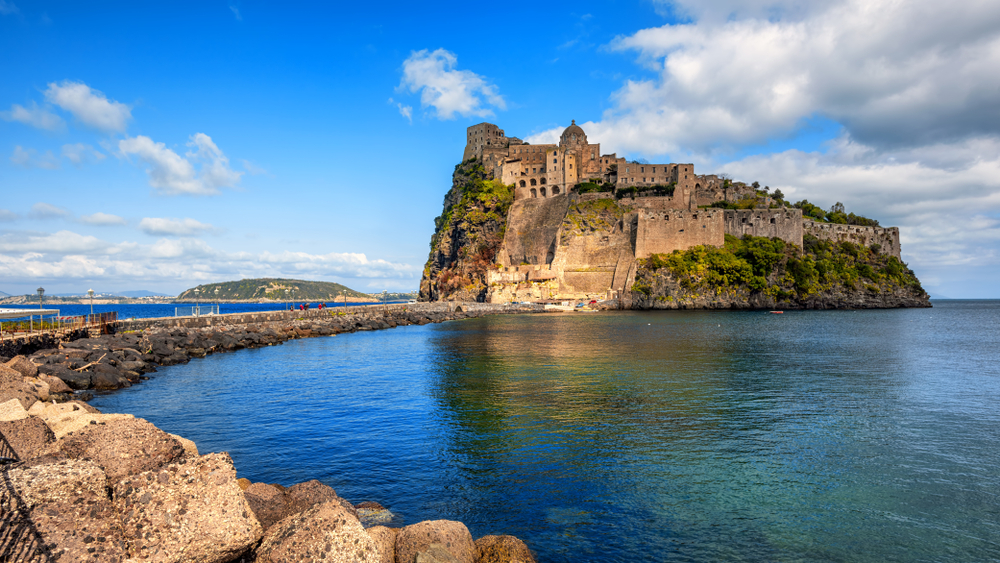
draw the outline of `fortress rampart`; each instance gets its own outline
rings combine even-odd
[[[651,254],[666,254],[678,250],[684,250],[699,245],[708,245],[720,247],[725,243],[725,226],[722,209],[705,209],[693,211],[681,210],[658,211],[647,209],[637,210],[637,220],[636,241],[634,253],[636,259],[648,258]]]
[[[901,260],[901,250],[899,238],[899,229],[895,227],[888,228],[838,224],[821,223],[810,220],[803,220],[803,231],[822,240],[827,240],[837,242],[847,241],[866,246],[878,245],[881,253],[891,255]]]
[[[725,210],[725,232],[736,237],[747,235],[770,238],[776,237],[801,247],[803,235],[803,222],[801,210],[792,208],[776,209]]]

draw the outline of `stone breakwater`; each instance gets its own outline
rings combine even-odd
[[[101,413],[81,399],[87,389],[115,389],[136,383],[159,366],[175,364],[210,353],[277,344],[290,339],[482,316],[488,311],[373,311],[364,314],[320,316],[269,323],[192,328],[155,326],[142,331],[67,341],[0,363],[0,561],[189,562],[193,563],[322,561],[388,563],[527,563],[536,560],[526,545],[515,537],[489,535],[474,540],[464,523],[446,520],[426,521],[399,528],[380,525],[392,521],[392,513],[374,500],[354,504],[338,496],[332,488],[314,480],[287,487],[239,479],[228,453],[200,454],[194,442],[165,432],[132,415]]]

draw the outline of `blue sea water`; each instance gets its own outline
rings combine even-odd
[[[463,521],[474,535],[512,534],[524,539],[544,562],[729,561],[845,562],[849,561],[1000,561],[1000,301],[936,301],[932,310],[724,312],[686,311],[502,316],[293,341],[280,346],[217,355],[160,370],[151,381],[94,399],[93,404],[106,412],[129,412],[195,441],[201,451],[229,451],[242,478],[288,485],[317,477],[350,501],[378,500],[398,515],[397,525],[438,518]]]
[[[165,304],[102,304],[93,306],[93,314],[112,312],[118,312],[118,319],[171,317],[175,316],[176,309],[189,310],[196,302],[180,302]],[[288,303],[221,303],[219,306],[220,314],[272,311],[282,310],[288,307]],[[45,304],[45,309],[58,309],[61,316],[77,316],[88,315],[92,312],[89,303],[81,304]],[[25,321],[31,312],[40,308],[36,305],[4,305],[0,308],[15,309],[25,309]],[[337,303],[327,302],[327,307],[334,307],[343,306],[343,303]],[[216,303],[212,302],[201,301],[200,305],[205,308]],[[350,303],[351,306],[369,303]],[[296,308],[301,302],[296,302]],[[310,305],[315,308],[315,302]]]

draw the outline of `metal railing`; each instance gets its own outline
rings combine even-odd
[[[220,306],[217,304],[202,304],[198,305],[185,307],[175,307],[175,317],[182,317],[193,316],[195,317],[220,314]]]
[[[118,321],[117,312],[107,312],[90,315],[70,316],[56,316],[40,320],[31,319],[27,321],[20,319],[0,322],[0,339],[7,340],[22,338],[46,334],[62,335],[74,331],[87,329],[100,334],[109,334],[112,330],[112,325]]]

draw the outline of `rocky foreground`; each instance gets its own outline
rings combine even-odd
[[[131,385],[159,366],[173,364],[214,352],[275,344],[292,338],[433,322],[476,315],[467,313],[396,313],[369,317],[351,316],[259,326],[230,326],[201,329],[150,329],[145,332],[81,339],[12,359],[0,367],[0,561],[189,562],[193,563],[256,562],[487,563],[534,562],[534,556],[523,542],[511,536],[485,536],[475,541],[463,523],[443,520],[421,522],[400,528],[382,526],[393,517],[387,509],[372,500],[353,505],[329,487],[315,480],[287,487],[238,479],[232,460],[225,452],[200,455],[194,442],[167,433],[132,415],[101,413],[80,399],[86,389],[113,389]]]

